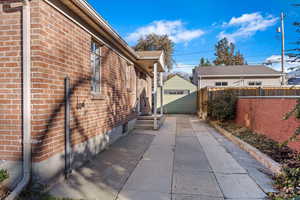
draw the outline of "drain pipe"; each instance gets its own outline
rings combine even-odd
[[[30,180],[31,174],[31,65],[30,32],[30,5],[29,0],[23,0],[22,16],[23,32],[22,31],[23,43],[23,53],[22,57],[23,67],[23,103],[22,101],[23,107],[23,165],[23,175],[22,179],[18,184],[14,190],[10,193],[6,200],[14,200],[28,184]]]

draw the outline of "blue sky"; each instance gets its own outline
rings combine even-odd
[[[214,46],[220,37],[226,36],[235,43],[237,47],[244,56],[249,64],[259,64],[271,57],[271,60],[277,60],[281,49],[280,34],[276,33],[276,29],[279,25],[279,16],[281,11],[286,13],[285,23],[286,27],[286,49],[294,48],[292,42],[296,41],[298,37],[292,24],[296,20],[300,20],[300,8],[293,7],[292,4],[300,1],[294,0],[249,0],[245,1],[237,0],[166,0],[162,1],[156,0],[141,1],[136,0],[110,1],[87,0],[111,25],[130,45],[134,45],[139,37],[152,32],[169,34],[175,44],[174,58],[177,64],[174,67],[174,71],[182,71],[191,72],[192,67],[199,63],[200,57],[204,57],[210,60],[214,60]],[[274,64],[275,69],[279,64]]]

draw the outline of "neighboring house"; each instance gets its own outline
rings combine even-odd
[[[191,114],[196,113],[197,109],[196,107],[197,93],[197,86],[177,75],[176,75],[171,78],[167,80],[164,82],[163,97],[163,108],[161,108],[161,104],[159,103],[157,104],[158,110],[159,110],[163,109],[164,113],[173,114]],[[161,94],[160,89],[159,87],[158,96],[158,102],[160,102]]]
[[[299,70],[294,70],[288,73],[286,79],[287,77],[287,81],[288,85],[300,85],[300,74]]]
[[[34,181],[46,182],[52,180],[69,171],[69,166],[76,168],[133,128],[138,114],[151,113],[152,97],[152,78],[157,79],[158,73],[164,72],[164,55],[162,51],[144,52],[135,52],[111,27],[86,1],[60,0],[26,0],[20,1],[0,1],[0,142],[0,168],[8,169],[14,186],[21,176],[22,160],[25,172],[30,171],[31,162]]]
[[[288,85],[300,85],[300,77],[291,77],[293,78],[289,78],[288,81]]]
[[[218,66],[200,67],[196,67],[193,71],[193,83],[196,84],[199,88],[208,87],[225,87],[230,86],[230,87],[253,86],[281,86],[281,77],[282,77],[281,73],[271,68],[261,65],[252,66],[250,65],[245,65],[243,66]]]

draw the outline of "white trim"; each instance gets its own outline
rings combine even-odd
[[[157,60],[161,57],[140,57],[139,60]]]
[[[74,3],[75,3],[82,8],[83,7],[87,12],[88,10],[89,14],[102,24],[116,37],[121,41],[122,45],[128,49],[134,56],[139,57],[135,52],[122,38],[106,21],[102,18],[100,14],[98,14],[92,6],[85,0],[75,0]]]
[[[100,38],[96,35],[94,34],[78,22],[69,15],[52,3],[48,0],[43,0],[47,3],[52,7],[54,8],[66,17],[77,25],[91,35],[94,39],[103,44],[119,55],[121,57],[127,61],[128,62],[134,65],[134,63],[133,62],[129,60],[118,51],[114,48],[105,42]]]

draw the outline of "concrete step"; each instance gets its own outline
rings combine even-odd
[[[148,130],[153,130],[154,122],[154,117],[152,116],[138,116],[138,118],[136,122],[135,129]],[[160,114],[157,118],[158,122],[158,126],[159,128],[163,125],[164,121],[166,118],[166,116],[161,116]]]
[[[137,120],[136,124],[150,124],[151,125],[152,124],[153,126],[154,120]]]
[[[152,115],[148,116],[138,116],[137,119],[140,120],[154,120],[154,116]],[[157,119],[160,119],[164,116],[159,115],[158,114]]]
[[[151,124],[152,125],[148,124],[136,124],[135,127],[135,129],[146,130],[153,130],[153,125]]]

